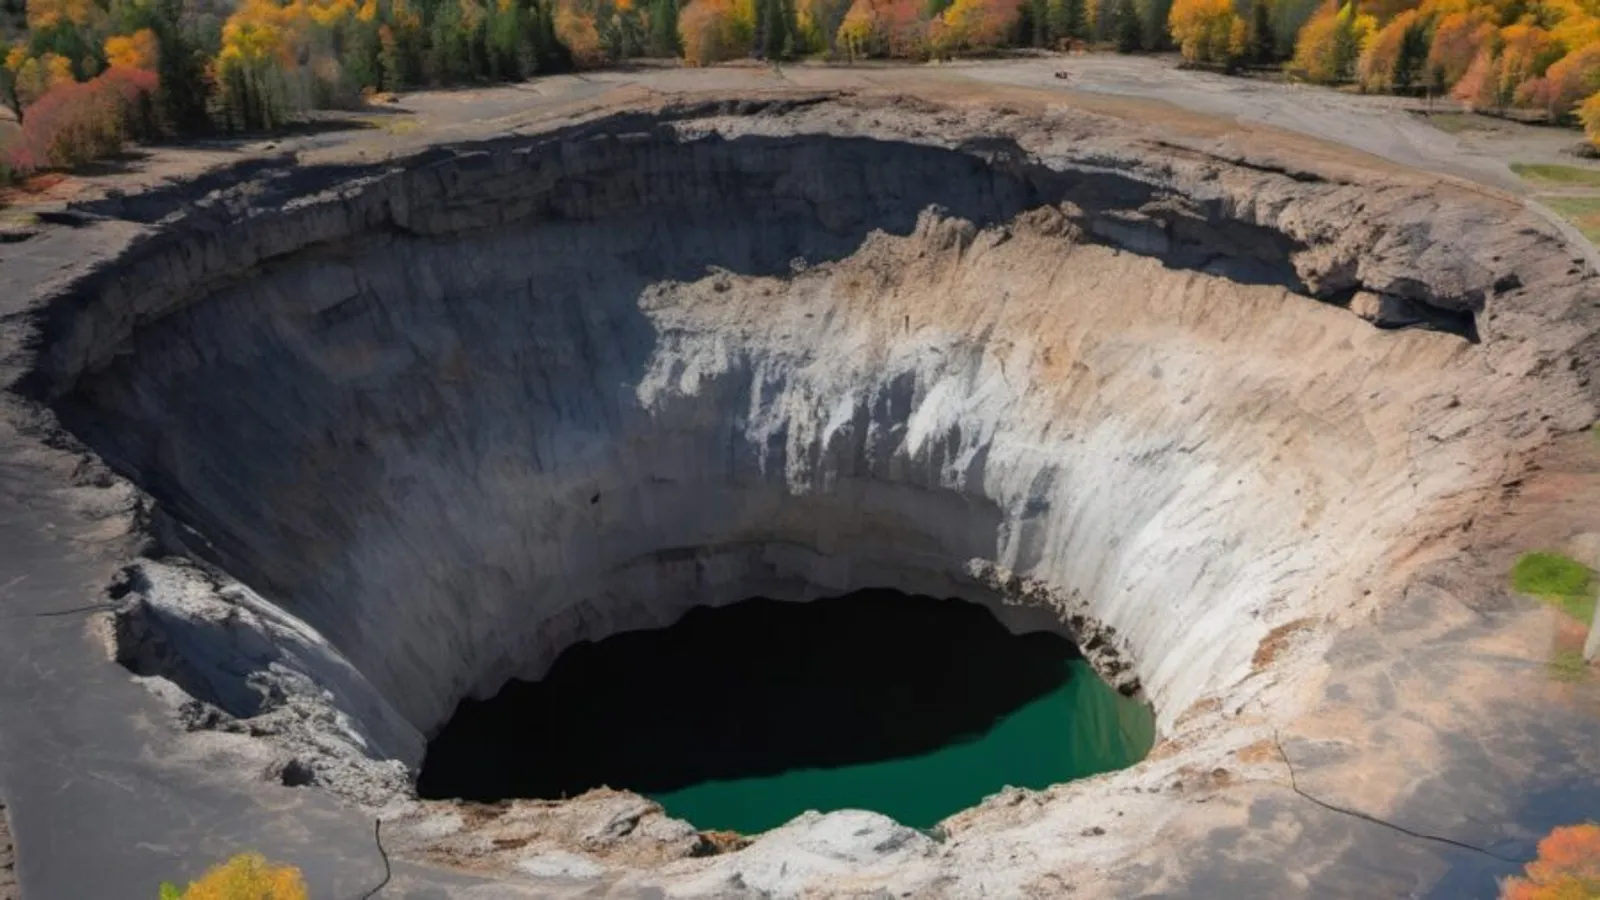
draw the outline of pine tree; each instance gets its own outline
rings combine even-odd
[[[383,85],[382,45],[379,39],[377,22],[352,22],[345,45],[345,54],[341,63],[345,74],[359,87],[377,89]]]
[[[1050,0],[1030,0],[1027,6],[1029,14],[1029,21],[1032,27],[1032,44],[1037,47],[1046,47],[1053,46],[1055,36],[1051,33],[1049,12],[1050,8]]]
[[[182,0],[157,0],[151,25],[159,44],[157,71],[159,82],[158,106],[166,126],[181,137],[204,132],[211,124],[206,110],[207,89],[201,53],[182,22]]]
[[[1068,39],[1081,40],[1085,38],[1088,32],[1085,8],[1085,0],[1051,0],[1049,8],[1049,24],[1053,47]]]
[[[1271,19],[1272,12],[1270,0],[1254,0],[1251,7],[1246,42],[1246,57],[1252,62],[1258,65],[1268,65],[1276,59],[1273,25]]]
[[[677,0],[653,0],[649,12],[650,38],[650,53],[655,56],[668,57],[676,57],[682,51],[678,36],[678,7]]]
[[[1430,49],[1430,43],[1427,23],[1420,19],[1407,26],[1402,37],[1392,76],[1392,83],[1395,90],[1402,93],[1406,92],[1424,80],[1424,69]]]
[[[1134,0],[1120,0],[1116,8],[1117,25],[1117,50],[1121,53],[1134,53],[1141,49],[1143,30]]]

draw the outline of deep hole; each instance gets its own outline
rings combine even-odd
[[[696,608],[670,628],[626,633],[567,649],[540,682],[512,682],[487,702],[465,701],[430,745],[417,787],[423,797],[481,800],[571,797],[601,785],[638,791],[700,827],[755,832],[781,824],[807,809],[863,808],[883,812],[910,826],[928,827],[1007,785],[1037,788],[1132,764],[1149,751],[1154,723],[1147,707],[1119,695],[1097,677],[1068,639],[1053,633],[1011,634],[981,605],[877,590],[806,603],[753,599],[718,609]]]

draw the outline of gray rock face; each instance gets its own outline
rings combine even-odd
[[[464,696],[492,694],[509,676],[536,677],[572,642],[671,622],[689,608],[761,594],[799,600],[877,585],[980,600],[1015,628],[1069,631],[1113,682],[1152,699],[1164,730],[1205,696],[1287,710],[1313,689],[1256,680],[1264,637],[1286,623],[1362,615],[1372,591],[1404,576],[1395,559],[1457,522],[1519,452],[1594,416],[1580,328],[1562,321],[1587,291],[1556,240],[1508,205],[1456,202],[1403,181],[1361,185],[1001,118],[928,132],[801,105],[778,110],[683,109],[426,154],[393,165],[264,170],[180,208],[161,230],[56,300],[30,388],[105,459],[153,495],[168,548],[198,555],[245,584],[222,589],[253,614],[224,626],[190,583],[151,563],[125,624],[124,655],[182,645],[146,667],[207,687],[210,702],[239,717],[311,702],[290,740],[323,747],[304,762],[323,784],[350,784],[337,759],[419,761],[422,742]],[[926,839],[876,819],[797,823],[810,874],[779,882],[760,853],[684,875],[694,894],[732,885],[787,894],[805,881],[877,865],[932,866]],[[572,874],[591,864],[553,849],[533,865]],[[394,788],[382,773],[345,795],[369,802]],[[121,213],[160,219],[161,205],[144,200]]]

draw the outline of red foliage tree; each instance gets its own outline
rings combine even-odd
[[[18,175],[49,168],[69,168],[119,152],[127,140],[150,136],[155,130],[153,99],[157,86],[156,73],[116,66],[87,82],[54,86],[28,108],[21,134],[9,150],[5,165]]]

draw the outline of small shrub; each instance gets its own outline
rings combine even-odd
[[[1592,621],[1596,603],[1591,569],[1561,554],[1546,552],[1532,552],[1524,555],[1513,567],[1511,575],[1512,586],[1517,592],[1540,598],[1557,606],[1586,626]]]
[[[160,886],[160,900],[308,900],[308,893],[299,869],[292,866],[271,864],[262,855],[255,853],[242,853],[213,868],[182,891],[169,882]]]

